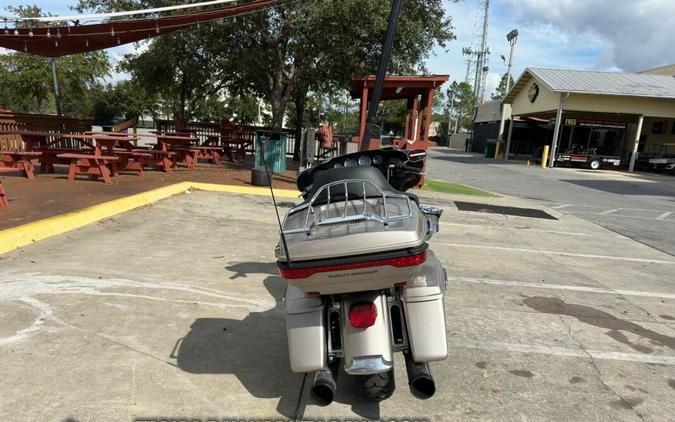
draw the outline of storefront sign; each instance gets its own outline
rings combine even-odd
[[[623,129],[627,127],[627,122],[616,121],[602,120],[586,119],[566,118],[564,122],[565,126],[574,126],[596,128]]]

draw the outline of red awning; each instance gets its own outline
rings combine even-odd
[[[0,30],[0,47],[47,57],[56,57],[101,50],[139,41],[160,35],[172,32],[202,23],[225,18],[280,4],[285,0],[254,0],[247,3],[234,5],[197,13],[161,17],[150,19],[140,19],[112,21],[108,23],[41,28],[17,28],[18,36],[12,28],[7,35]]]

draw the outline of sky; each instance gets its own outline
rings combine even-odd
[[[507,68],[500,55],[508,57],[509,45],[505,37],[511,29],[518,29],[519,35],[515,48],[512,73],[515,80],[528,67],[632,72],[675,63],[675,0],[490,0],[488,35],[488,45],[491,50],[486,92],[488,96],[496,87]],[[461,48],[478,45],[481,26],[479,10],[483,0],[443,0],[447,13],[452,19],[456,39],[447,44],[447,51],[437,46],[425,65],[431,74],[450,74],[450,80],[465,80],[466,62]],[[61,15],[74,13],[68,7],[76,4],[76,0],[0,0],[0,13],[9,5],[36,4],[45,11]],[[134,49],[134,46],[122,46],[108,51],[113,62]],[[115,75],[112,80],[118,80],[125,75]]]

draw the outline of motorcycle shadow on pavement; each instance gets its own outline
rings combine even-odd
[[[257,399],[269,399],[280,398],[276,411],[288,418],[296,418],[303,375],[291,373],[288,367],[288,354],[282,305],[281,304],[284,288],[282,279],[277,276],[269,276],[264,281],[264,285],[277,302],[275,307],[263,312],[251,312],[242,320],[215,318],[198,318],[192,324],[188,333],[178,341],[172,354],[181,370],[194,374],[233,374],[252,396]],[[256,410],[255,401],[250,404],[241,404]],[[232,409],[238,414],[247,409]]]
[[[259,399],[278,399],[277,411],[289,419],[299,419],[303,417],[306,404],[312,404],[309,393],[313,376],[291,373],[289,366],[285,321],[283,311],[283,300],[286,284],[278,275],[276,265],[267,263],[240,262],[225,268],[234,273],[230,278],[235,279],[254,273],[268,274],[262,284],[277,303],[273,308],[263,312],[252,312],[242,320],[214,318],[199,318],[193,322],[188,333],[176,343],[172,357],[176,358],[178,367],[184,371],[195,374],[233,374],[252,396]],[[353,411],[362,417],[379,418],[379,405],[366,400],[358,394],[359,388],[354,377],[346,376],[343,371],[338,378],[337,402],[351,405]]]

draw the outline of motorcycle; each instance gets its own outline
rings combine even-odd
[[[299,174],[297,184],[304,201],[288,211],[281,225],[281,238],[276,249],[277,264],[282,278],[287,282],[284,304],[287,326],[290,368],[295,373],[315,373],[311,390],[314,403],[325,406],[333,402],[337,387],[337,376],[341,364],[346,374],[360,377],[362,394],[375,402],[386,399],[394,393],[394,352],[404,353],[410,390],[415,397],[425,399],[432,397],[437,389],[428,362],[445,360],[447,353],[446,332],[443,300],[447,285],[447,273],[426,243],[437,230],[442,209],[420,204],[416,195],[406,191],[418,184],[423,173],[424,150],[405,151],[390,149],[381,149],[350,154],[332,159]]]

